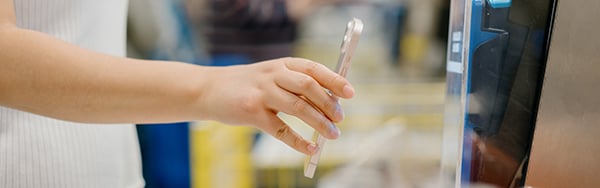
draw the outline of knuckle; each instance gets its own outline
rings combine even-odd
[[[244,111],[248,113],[256,113],[260,111],[261,107],[260,108],[261,102],[261,97],[257,94],[248,94],[246,95],[245,95],[239,99],[239,107]]]
[[[307,67],[306,72],[311,75],[313,75],[317,73],[318,73],[318,71],[321,67],[320,68],[321,64],[315,62],[311,62],[309,66]]]
[[[304,140],[297,137],[295,137],[293,143],[292,147],[295,148],[306,148],[302,146],[304,146]]]
[[[314,79],[312,79],[312,78],[308,76],[305,76],[301,78],[298,82],[300,88],[304,90],[310,89],[315,83]]]
[[[289,136],[290,131],[290,127],[286,125],[282,125],[284,126],[280,126],[277,130],[275,134],[275,137],[280,140],[284,140],[284,139],[288,134]]]
[[[283,63],[287,66],[291,66],[289,65],[292,64],[296,61],[297,61],[298,58],[290,57],[284,57],[280,59],[282,60],[280,61],[285,62]]]
[[[336,109],[336,104],[334,102],[327,100],[329,101],[327,101],[322,104],[323,106],[323,111],[327,111],[328,112],[336,110],[335,107]]]
[[[345,81],[344,81],[345,79],[341,76],[337,74],[335,74],[331,79],[331,83],[335,84],[336,85],[343,85]]]
[[[306,110],[307,107],[308,109],[308,104],[302,99],[298,98],[293,102],[292,107],[294,109],[292,109],[295,114],[296,114],[300,113]]]
[[[278,64],[272,63],[266,63],[262,68],[262,73],[267,74],[271,73],[276,72],[276,71],[278,68]]]
[[[318,129],[319,128],[324,131],[327,131],[329,128],[328,129],[329,125],[328,121],[322,118],[321,118],[317,121],[317,125],[316,126],[318,127],[314,127]]]
[[[297,61],[301,58],[293,57],[286,57],[283,59],[287,62],[292,62]]]

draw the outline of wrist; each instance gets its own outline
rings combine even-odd
[[[212,114],[213,110],[211,110],[211,99],[210,95],[211,91],[214,91],[215,84],[219,84],[217,76],[220,68],[219,67],[199,66],[195,66],[193,71],[190,71],[192,75],[188,76],[190,81],[184,86],[182,92],[186,101],[190,101],[186,104],[188,106],[187,111],[192,119],[197,120],[209,120],[214,119],[214,114]]]

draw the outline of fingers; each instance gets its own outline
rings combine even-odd
[[[340,134],[340,130],[328,119],[314,107],[309,103],[305,100],[297,96],[282,89],[278,89],[281,91],[269,92],[272,94],[268,97],[271,99],[266,102],[268,106],[272,109],[292,115],[297,117],[312,127],[317,131],[324,136],[329,139],[334,139],[338,138]]]
[[[281,120],[274,114],[269,114],[268,119],[268,124],[261,128],[264,131],[285,143],[287,145],[298,151],[308,155],[312,155],[316,153],[318,149],[317,145],[303,138],[297,133],[293,130]]]
[[[321,64],[304,59],[298,58],[285,58],[284,61],[285,65],[291,70],[303,73],[308,75],[315,79],[320,85],[330,90],[334,95],[345,98],[351,98],[354,94],[354,89],[348,81],[344,78],[323,65]]]
[[[307,101],[321,110],[328,118],[335,122],[342,121],[343,117],[343,113],[339,103],[336,97],[331,96],[323,90],[323,89],[314,79],[307,75],[295,72],[284,75],[278,76],[275,79],[276,84],[280,87],[292,93],[306,97],[310,101]]]

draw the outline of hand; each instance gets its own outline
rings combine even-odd
[[[231,124],[250,124],[270,134],[296,150],[309,155],[314,154],[318,149],[315,144],[303,138],[277,117],[277,113],[282,112],[296,116],[311,126],[326,138],[335,139],[340,135],[339,129],[332,122],[340,122],[343,118],[343,113],[336,97],[329,95],[323,88],[330,90],[333,95],[345,98],[351,98],[354,94],[354,90],[348,81],[321,64],[298,58],[282,58],[248,65],[225,67],[216,67],[209,73],[211,81],[207,90],[201,99],[202,106],[209,109],[203,110],[209,118]]]

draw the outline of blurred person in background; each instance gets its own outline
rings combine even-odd
[[[191,21],[197,36],[201,36],[205,39],[204,43],[208,45],[207,49],[213,61],[213,65],[245,64],[274,58],[290,56],[292,52],[292,43],[296,39],[298,23],[302,17],[318,7],[337,3],[341,0],[185,0]]]
[[[250,65],[223,67],[207,67],[174,62],[141,60],[124,58],[127,2],[115,0],[99,1],[84,0],[48,1],[20,0],[0,0],[0,187],[142,187],[144,182],[141,176],[139,148],[133,123],[151,123],[202,120],[216,120],[231,124],[249,125],[267,132],[298,151],[310,155],[319,150],[314,143],[302,138],[275,115],[281,111],[299,117],[328,138],[335,139],[340,133],[333,123],[341,121],[343,116],[339,103],[325,92],[323,87],[344,98],[351,98],[355,91],[348,81],[318,63],[298,58],[285,58],[269,60]]]

